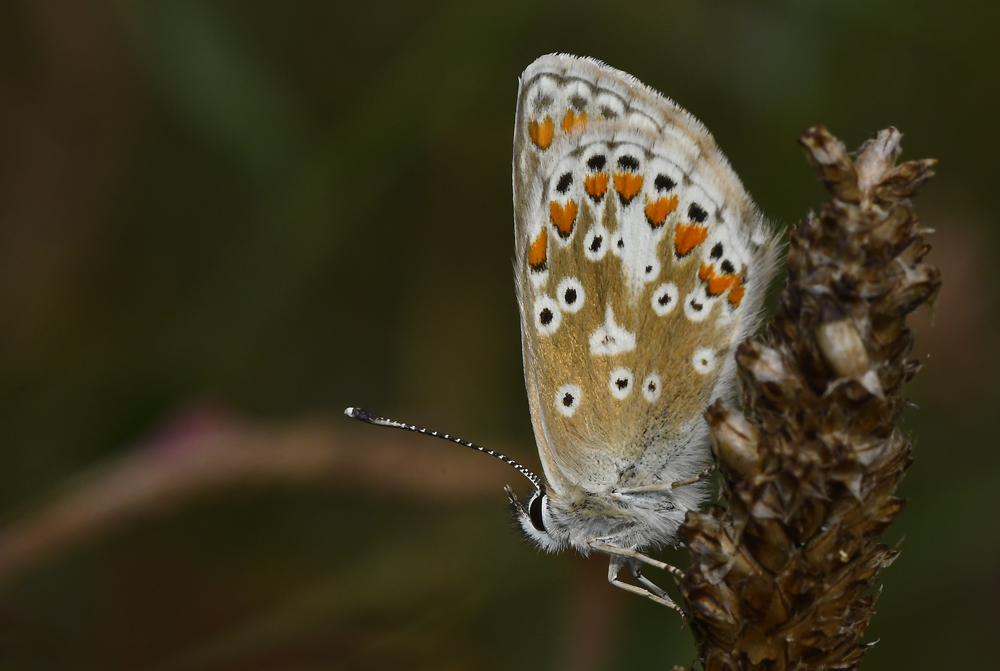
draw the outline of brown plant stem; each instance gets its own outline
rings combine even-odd
[[[443,502],[495,497],[509,477],[506,469],[467,450],[443,450],[407,436],[364,431],[316,418],[276,424],[243,420],[224,413],[193,409],[172,420],[158,435],[67,483],[44,504],[0,526],[0,588],[19,573],[71,548],[159,516],[168,515],[206,499],[242,489],[279,486],[324,488],[336,492],[374,492],[432,502]]]
[[[791,230],[787,260],[787,277],[775,317],[762,342],[747,340],[736,353],[746,415],[717,401],[706,413],[729,507],[689,515],[680,533],[693,558],[680,587],[690,606],[690,621],[701,661],[707,671],[735,669],[808,670],[857,668],[867,646],[859,641],[874,612],[877,575],[898,553],[878,541],[904,503],[892,494],[912,460],[911,446],[896,426],[906,402],[901,388],[917,371],[920,363],[905,359],[914,341],[906,316],[935,297],[940,286],[939,270],[921,261],[929,249],[908,198],[932,175],[933,159],[897,164],[901,134],[891,127],[864,144],[852,162],[843,145],[820,125],[804,133],[799,142],[834,199]]]

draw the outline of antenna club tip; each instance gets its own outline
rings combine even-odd
[[[369,412],[357,407],[349,407],[344,410],[345,415],[351,418],[367,422],[372,422],[373,416]]]

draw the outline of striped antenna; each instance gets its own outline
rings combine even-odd
[[[500,453],[450,435],[378,416],[368,411],[353,407],[349,407],[344,410],[346,416],[375,425],[396,428],[444,439],[479,451],[499,459],[511,466],[532,482],[536,489],[540,490],[544,489],[540,478],[527,468],[514,460]]]

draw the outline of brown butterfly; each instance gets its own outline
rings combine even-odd
[[[705,127],[679,106],[627,74],[591,59],[549,54],[530,64],[520,80],[515,124],[513,174],[517,296],[520,307],[524,375],[544,480],[507,457],[449,436],[442,436],[505,460],[532,481],[536,490],[523,502],[508,488],[510,503],[525,534],[542,549],[554,552],[571,546],[584,554],[597,551],[610,555],[609,582],[680,610],[665,592],[641,574],[640,564],[672,568],[641,553],[648,548],[677,544],[677,531],[688,511],[698,508],[705,498],[711,460],[704,411],[716,398],[733,399],[735,388],[734,347],[758,326],[762,301],[776,262],[777,239]],[[369,422],[441,435],[349,408],[346,414]],[[628,564],[642,587],[617,579],[621,565]]]

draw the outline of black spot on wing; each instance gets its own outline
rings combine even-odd
[[[564,173],[559,179],[556,186],[556,190],[561,194],[566,194],[573,182],[573,178],[571,173]]]
[[[660,174],[654,179],[654,186],[658,192],[668,192],[674,188],[676,184],[672,179],[665,175]]]
[[[702,223],[707,219],[708,215],[707,211],[697,204],[692,202],[688,209],[688,215],[690,219],[698,223]]]
[[[624,155],[618,158],[618,166],[620,169],[634,172],[639,168],[639,160],[630,155]]]
[[[597,154],[588,159],[587,165],[590,170],[596,171],[600,171],[605,167],[606,163],[606,157],[603,155]]]

